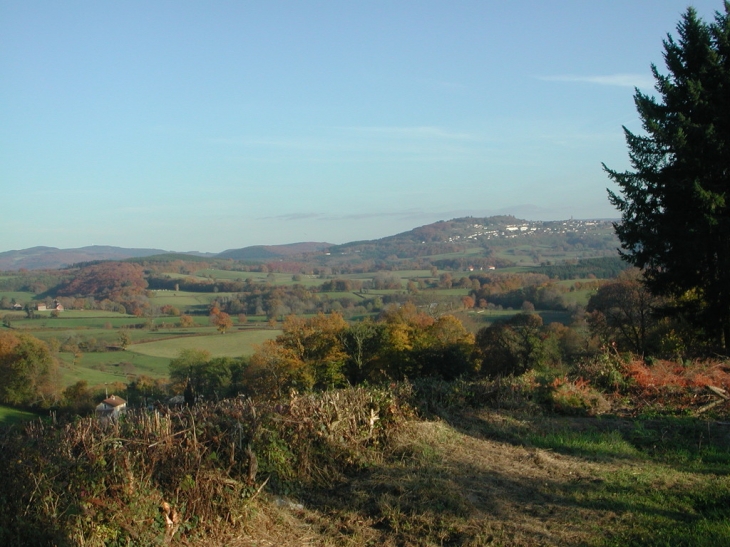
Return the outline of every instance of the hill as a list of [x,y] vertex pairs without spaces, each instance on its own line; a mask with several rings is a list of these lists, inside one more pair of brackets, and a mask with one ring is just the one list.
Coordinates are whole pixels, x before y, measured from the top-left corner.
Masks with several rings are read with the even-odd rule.
[[410,259],[469,252],[470,258],[496,258],[496,250],[523,247],[533,247],[544,250],[578,250],[599,255],[604,251],[614,253],[618,245],[611,221],[596,220],[531,221],[509,216],[465,217],[425,225],[406,232],[371,241],[359,241],[331,247],[329,251],[332,256],[346,257],[356,255],[363,259],[385,259],[389,258]]
[[91,246],[72,249],[60,249],[53,247],[37,247],[0,253],[0,271],[62,268],[74,264],[104,260],[149,259],[156,262],[202,258],[258,262],[281,261],[315,262],[330,265],[376,260],[395,263],[399,261],[428,259],[440,268],[482,267],[492,265],[503,266],[526,263],[559,262],[569,259],[592,258],[614,254],[618,244],[611,222],[606,220],[529,221],[511,216],[493,216],[489,217],[463,217],[421,226],[408,231],[379,239],[356,241],[338,245],[322,242],[303,242],[281,245],[259,245],[227,250],[217,254],[197,252],[180,253],[156,249],[103,246]]
[[250,260],[254,261],[284,258],[290,259],[295,258],[300,258],[313,253],[319,253],[332,246],[332,244],[321,242],[302,242],[282,245],[261,245],[253,246],[237,249],[230,249],[217,254],[214,258],[240,260]]
[[104,260],[120,260],[135,257],[140,257],[161,254],[167,252],[159,249],[138,249],[96,245],[70,249],[61,249],[53,247],[44,247],[40,246],[22,250],[13,250],[0,253],[0,270],[39,269],[55,269],[65,267],[77,263]]

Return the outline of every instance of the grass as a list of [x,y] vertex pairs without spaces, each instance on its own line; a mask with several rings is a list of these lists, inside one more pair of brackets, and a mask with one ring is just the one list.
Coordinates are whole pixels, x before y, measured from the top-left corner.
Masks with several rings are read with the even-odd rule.
[[19,424],[38,418],[37,414],[13,408],[0,405],[0,425],[6,426],[8,425]]
[[61,372],[62,386],[66,387],[80,380],[85,380],[91,385],[98,385],[121,381],[126,383],[137,376],[144,375],[156,378],[166,378],[168,374],[169,359],[139,354],[128,351],[123,352],[92,352],[80,354],[80,358],[66,352],[58,353],[61,364]]
[[[15,301],[24,305],[34,300],[36,296],[35,293],[24,291],[0,291],[0,299],[4,296],[10,300],[15,299]],[[0,310],[1,313],[7,310]],[[11,309],[6,311],[12,311]]]
[[221,292],[215,293],[201,293],[181,291],[170,291],[156,290],[151,301],[154,305],[159,306],[170,305],[176,307],[182,311],[190,309],[201,309],[206,308],[214,301],[221,298],[229,297],[234,294]]
[[[408,394],[355,388],[315,395],[297,395],[278,405],[239,400],[164,414],[134,414],[116,424],[100,427],[93,419],[58,428],[62,450],[47,450],[41,426],[29,432],[35,442],[20,437],[2,453],[4,480],[19,492],[20,504],[9,497],[6,502],[27,516],[20,521],[0,512],[5,527],[37,534],[46,533],[32,518],[44,523],[55,507],[91,507],[80,521],[70,511],[57,514],[58,538],[82,537],[86,540],[141,537],[141,544],[159,543],[166,531],[158,509],[164,500],[181,512],[181,524],[175,539],[184,544],[247,546],[255,545],[486,546],[706,547],[730,544],[730,425],[686,417],[657,419],[568,417],[484,408],[442,407],[430,419],[420,418],[405,401],[418,405]],[[31,513],[26,498],[37,491],[42,502]],[[251,460],[244,447],[256,454],[258,475],[251,479]],[[15,477],[37,469],[31,480],[15,481]],[[112,443],[124,450],[108,450]]]
[[[696,443],[697,436],[708,424],[697,420],[679,423],[673,419],[646,424],[636,420],[553,418],[488,411],[458,415],[433,422],[413,422],[398,435],[392,458],[332,490],[302,494],[305,518],[338,539],[331,544],[430,545],[499,545],[676,546],[730,545],[730,445],[726,432],[719,431],[703,448]],[[676,427],[687,437],[682,443],[667,434]]]
[[248,329],[239,331],[230,331],[223,335],[217,333],[204,336],[180,337],[172,339],[165,339],[152,342],[134,344],[128,348],[127,352],[143,355],[171,359],[177,357],[182,349],[203,349],[209,351],[213,357],[239,357],[245,355],[251,355],[254,351],[254,346],[262,343],[266,340],[272,338],[282,332],[278,330],[262,329]]

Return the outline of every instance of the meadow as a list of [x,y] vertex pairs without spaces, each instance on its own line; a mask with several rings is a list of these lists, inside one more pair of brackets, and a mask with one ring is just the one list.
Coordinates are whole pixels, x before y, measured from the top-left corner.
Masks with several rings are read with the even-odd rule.
[[254,353],[256,346],[278,335],[282,331],[275,329],[246,329],[237,331],[231,331],[221,334],[217,332],[201,336],[167,338],[150,342],[143,342],[134,344],[128,348],[127,353],[170,359],[174,358],[184,349],[201,349],[210,352],[212,357],[234,357],[249,356]]

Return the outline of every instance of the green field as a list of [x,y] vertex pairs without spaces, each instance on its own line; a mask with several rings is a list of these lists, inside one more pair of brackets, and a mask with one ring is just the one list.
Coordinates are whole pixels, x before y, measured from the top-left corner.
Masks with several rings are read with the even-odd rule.
[[238,357],[246,355],[251,355],[254,351],[254,346],[259,344],[278,335],[282,331],[271,329],[248,329],[239,331],[231,331],[222,335],[218,333],[205,336],[183,337],[136,344],[129,347],[126,353],[134,353],[142,355],[168,359],[176,358],[182,349],[203,349],[209,351],[213,357]]
[[0,425],[7,425],[19,423],[39,418],[37,414],[0,405]]
[[22,291],[0,291],[0,298],[6,297],[10,300],[15,299],[16,302],[23,304],[25,304],[31,301],[36,297],[35,293]]
[[155,290],[151,301],[154,305],[159,306],[171,305],[183,311],[190,309],[205,309],[215,300],[232,296],[234,293],[215,292],[204,293],[181,291]]
[[59,353],[62,384],[66,387],[80,380],[85,380],[91,385],[97,385],[115,382],[129,382],[137,376],[143,375],[158,378],[166,378],[168,374],[169,359],[160,357],[149,356],[128,351],[121,351],[117,352],[94,352],[84,353],[77,357],[70,353],[63,352]]

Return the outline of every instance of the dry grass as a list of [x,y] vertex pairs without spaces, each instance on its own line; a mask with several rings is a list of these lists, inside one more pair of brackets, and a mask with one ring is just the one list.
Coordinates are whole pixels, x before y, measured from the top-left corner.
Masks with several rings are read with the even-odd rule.
[[585,525],[596,517],[583,508],[567,506],[559,485],[595,479],[591,466],[577,458],[557,455],[544,450],[513,446],[457,433],[443,422],[414,423],[401,435],[395,448],[397,460],[352,481],[346,486],[333,491],[310,493],[307,497],[308,510],[299,515],[320,531],[319,545],[496,545],[575,545],[590,540],[593,534]]
[[[544,415],[529,401],[529,380],[518,383],[432,385],[429,392],[404,384],[385,390],[357,388],[310,395],[294,395],[281,404],[237,400],[165,414],[133,414],[116,423],[103,424],[93,419],[58,426],[36,422],[19,435],[5,431],[0,439],[0,543],[7,545],[105,546],[162,545],[255,547],[276,546],[531,546],[546,545],[645,546],[685,545],[691,547],[730,544],[730,425],[688,418],[641,420],[630,418]],[[418,419],[410,404],[418,406],[430,392],[429,419]]]

